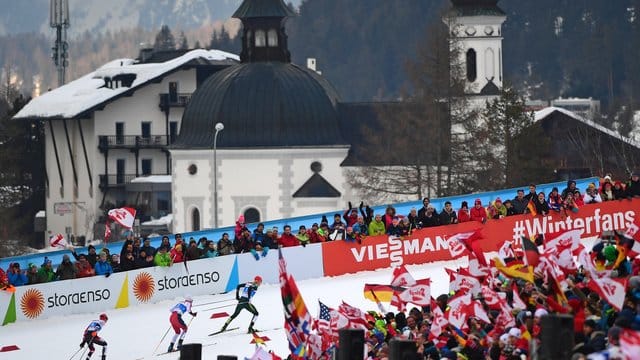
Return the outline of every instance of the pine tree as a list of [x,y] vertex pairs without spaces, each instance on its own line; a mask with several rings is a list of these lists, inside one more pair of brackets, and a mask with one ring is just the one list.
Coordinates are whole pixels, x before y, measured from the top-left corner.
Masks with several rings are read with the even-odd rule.
[[184,31],[181,31],[179,39],[179,49],[182,50],[188,50],[189,48],[188,41],[184,33]]
[[155,51],[170,50],[175,50],[176,46],[175,39],[168,25],[163,25],[160,30],[156,36],[154,46],[153,46]]

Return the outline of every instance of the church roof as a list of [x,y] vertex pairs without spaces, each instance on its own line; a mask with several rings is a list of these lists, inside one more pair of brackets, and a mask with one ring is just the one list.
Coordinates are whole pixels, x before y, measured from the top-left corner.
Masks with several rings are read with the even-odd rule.
[[505,13],[497,4],[499,0],[451,0],[453,6],[452,9],[454,15],[459,16],[505,16]]
[[212,148],[215,131],[215,123],[222,122],[226,128],[218,135],[217,148],[295,147],[340,146],[347,145],[340,132],[337,110],[338,95],[329,82],[315,72],[290,63],[276,62],[259,62],[234,65],[218,72],[207,79],[195,92],[183,116],[180,133],[172,148]]
[[500,90],[498,86],[491,80],[489,80],[485,86],[481,89],[480,94],[481,95],[488,95],[486,96],[498,95],[500,94]]
[[341,193],[323,177],[318,173],[314,173],[291,197],[298,198],[331,198],[340,197]]
[[281,0],[244,0],[240,6],[231,17],[241,19],[245,18],[268,17],[287,17],[297,15]]

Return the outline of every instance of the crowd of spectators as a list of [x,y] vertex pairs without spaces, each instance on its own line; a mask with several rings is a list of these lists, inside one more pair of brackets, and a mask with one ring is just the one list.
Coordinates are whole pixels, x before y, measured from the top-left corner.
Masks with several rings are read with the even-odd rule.
[[[594,184],[590,184],[583,195],[576,187],[576,181],[567,181],[567,187],[561,191],[554,187],[549,195],[537,191],[535,183],[530,185],[527,193],[522,189],[518,189],[513,199],[504,200],[497,198],[485,206],[478,198],[470,208],[467,201],[462,201],[457,212],[450,201],[445,202],[443,208],[438,211],[427,196],[423,200],[423,206],[419,209],[412,208],[407,215],[397,214],[394,206],[388,206],[383,213],[377,213],[370,207],[361,202],[357,208],[349,202],[347,208],[342,214],[335,213],[331,222],[324,215],[319,223],[314,223],[309,227],[301,224],[295,233],[290,225],[284,225],[281,232],[277,227],[267,228],[260,222],[253,231],[248,228],[242,215],[237,219],[233,234],[225,233],[217,241],[206,238],[183,240],[181,234],[176,234],[173,245],[168,236],[164,236],[158,249],[151,246],[148,238],[141,239],[129,231],[119,254],[110,254],[108,248],[103,248],[99,254],[91,244],[86,254],[71,252],[75,262],[66,254],[63,260],[54,272],[51,262],[47,258],[42,265],[29,264],[27,269],[21,269],[18,263],[11,264],[5,273],[0,269],[0,286],[7,283],[16,286],[92,276],[108,276],[116,272],[155,266],[170,266],[184,261],[243,253],[250,253],[258,260],[273,249],[339,240],[362,244],[367,236],[386,235],[406,236],[416,229],[474,221],[484,222],[518,214],[531,213],[543,216],[553,211],[563,215],[577,211],[583,204],[624,199],[640,195],[640,173],[633,173],[628,182],[612,181],[610,174],[604,177],[599,188]],[[3,276],[7,277],[7,282],[2,282]]]

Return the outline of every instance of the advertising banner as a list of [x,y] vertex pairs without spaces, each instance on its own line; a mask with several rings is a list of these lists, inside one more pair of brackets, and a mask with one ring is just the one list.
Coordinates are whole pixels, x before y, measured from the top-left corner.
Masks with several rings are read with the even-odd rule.
[[455,234],[481,229],[482,236],[481,247],[484,251],[497,251],[505,240],[513,240],[519,244],[522,236],[553,233],[565,230],[582,229],[582,238],[597,236],[606,231],[626,228],[640,212],[640,199],[605,202],[581,206],[578,212],[564,216],[553,211],[548,215],[533,216],[529,214],[512,216],[496,220],[488,220],[486,224],[475,222],[468,222],[460,224],[419,229],[409,236],[403,238],[392,236],[376,236],[366,237],[361,244],[349,243],[342,241],[322,243],[322,251],[324,276],[334,276],[366,270],[398,266],[404,264],[418,264],[452,259],[447,242],[448,237]]

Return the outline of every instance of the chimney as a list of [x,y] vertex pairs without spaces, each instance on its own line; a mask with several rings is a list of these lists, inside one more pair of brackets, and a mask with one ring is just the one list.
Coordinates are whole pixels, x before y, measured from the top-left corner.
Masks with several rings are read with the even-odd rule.
[[319,74],[322,72],[317,70],[316,62],[316,58],[307,58],[307,68]]
[[144,43],[141,46],[139,56],[139,61],[142,63],[146,63],[151,57],[154,51],[153,47],[149,47],[148,44]]

